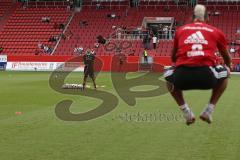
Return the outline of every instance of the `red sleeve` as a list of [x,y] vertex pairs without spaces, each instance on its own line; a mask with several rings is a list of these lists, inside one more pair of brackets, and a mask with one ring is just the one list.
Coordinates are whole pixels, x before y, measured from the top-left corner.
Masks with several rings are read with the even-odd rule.
[[225,50],[227,47],[227,41],[225,36],[224,33],[218,30],[217,45],[218,48],[221,52],[221,50]]

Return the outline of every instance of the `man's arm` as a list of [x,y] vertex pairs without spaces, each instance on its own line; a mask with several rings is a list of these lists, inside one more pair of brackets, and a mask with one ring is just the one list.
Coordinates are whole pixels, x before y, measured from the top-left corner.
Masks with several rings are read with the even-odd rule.
[[174,63],[175,64],[177,60],[177,56],[176,56],[178,48],[178,36],[177,31],[176,31],[174,39],[174,43],[171,57],[172,63]]
[[226,66],[230,68],[228,69],[231,69],[231,58],[229,53],[227,49],[227,41],[225,35],[220,31],[219,30],[219,35],[217,45],[217,47],[223,59]]
[[173,63],[176,63],[177,57],[176,58],[177,49],[174,45],[174,47],[172,51],[171,59]]
[[231,67],[231,59],[230,55],[227,50],[226,48],[219,50],[220,53],[224,61],[225,65],[231,69],[232,65]]

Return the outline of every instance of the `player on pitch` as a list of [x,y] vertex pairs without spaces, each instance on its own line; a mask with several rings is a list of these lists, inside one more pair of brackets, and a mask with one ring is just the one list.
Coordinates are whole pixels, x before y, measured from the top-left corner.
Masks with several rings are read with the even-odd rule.
[[92,79],[94,86],[95,90],[96,88],[95,78],[94,73],[94,63],[95,57],[94,52],[93,52],[88,49],[83,57],[83,61],[85,66],[84,69],[84,73],[83,86],[83,90],[85,89],[86,81],[88,77],[88,76]]
[[[226,89],[231,66],[231,59],[227,50],[227,42],[225,37],[223,33],[218,29],[214,27],[207,24],[208,16],[205,6],[201,5],[196,5],[194,9],[193,18],[193,22],[189,24],[185,25],[181,27],[176,31],[173,50],[171,58],[175,66],[165,71],[164,76],[168,83],[168,87],[170,91],[172,96],[175,100],[183,112],[187,125],[191,124],[195,122],[195,117],[193,113],[190,109],[188,105],[185,101],[183,95],[183,90],[200,89],[212,89],[212,94],[209,101],[207,105],[200,115],[200,119],[209,123],[211,123],[212,119],[211,115],[214,109],[217,102],[224,91]],[[218,59],[215,53],[217,49],[220,53],[224,61],[225,65],[218,65]]]

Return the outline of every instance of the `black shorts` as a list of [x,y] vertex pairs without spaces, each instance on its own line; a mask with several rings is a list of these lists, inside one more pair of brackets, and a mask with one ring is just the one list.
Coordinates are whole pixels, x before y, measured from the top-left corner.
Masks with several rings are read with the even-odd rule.
[[91,67],[85,66],[84,69],[84,77],[88,77],[88,76],[92,78],[94,78],[94,69]]
[[174,87],[181,90],[200,89],[211,89],[215,87],[219,80],[220,80],[224,79],[228,77],[228,72],[226,68],[226,67],[219,65],[215,67],[202,66],[204,67],[194,67],[180,66],[176,68],[171,67],[165,71],[164,76],[167,81],[174,85]]

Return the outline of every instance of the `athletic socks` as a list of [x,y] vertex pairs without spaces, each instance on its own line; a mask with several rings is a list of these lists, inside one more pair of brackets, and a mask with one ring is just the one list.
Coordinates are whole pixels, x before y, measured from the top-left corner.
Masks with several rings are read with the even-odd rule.
[[214,107],[215,105],[210,103],[208,104],[207,105],[204,110],[203,112],[208,113],[206,114],[211,115],[214,109]]
[[[215,105],[210,103],[208,104],[207,104],[203,112],[206,112],[208,114],[213,114],[211,113],[213,112]],[[182,111],[185,112],[189,112],[190,110],[190,109],[188,105],[189,104],[184,103],[186,104],[179,106]]]
[[[203,119],[201,120],[208,122],[206,123],[210,123],[212,122],[212,118],[211,114],[213,113],[215,105],[210,103],[208,104],[207,104],[203,111],[200,115],[200,119]],[[178,107],[180,107],[180,108],[183,112],[184,117],[186,120],[187,125],[194,123],[195,119],[195,117],[193,113],[189,107],[188,104],[184,103],[186,104],[184,104]]]
[[208,104],[207,105],[203,111],[200,115],[200,119],[201,119],[206,122],[210,124],[211,122],[212,124],[212,116],[211,115],[214,109],[214,106],[216,105],[214,105],[210,103]]
[[182,111],[185,112],[189,112],[190,110],[189,106],[187,105],[189,104],[184,103],[186,104],[184,104],[180,106],[179,106]]
[[186,124],[189,125],[195,122],[195,117],[193,113],[190,109],[188,105],[185,103],[184,105],[180,106],[180,108],[183,112],[183,115],[186,120]]

